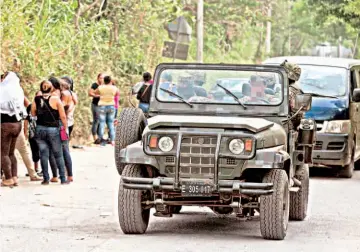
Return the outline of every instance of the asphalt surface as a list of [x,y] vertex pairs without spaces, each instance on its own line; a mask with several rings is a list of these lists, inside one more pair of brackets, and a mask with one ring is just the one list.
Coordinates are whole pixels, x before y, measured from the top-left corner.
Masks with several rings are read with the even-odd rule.
[[117,193],[119,178],[113,160],[113,148],[92,147],[81,150],[72,150],[75,174],[73,184],[69,185],[52,184],[44,187],[38,182],[29,182],[25,175],[25,169],[21,164],[19,169],[20,185],[15,188],[0,188],[0,252],[31,251],[136,251],[254,251],[262,252],[283,251],[324,251],[329,252],[360,251],[360,171],[351,179],[336,178],[329,170],[319,169],[313,170],[310,185],[310,195],[308,217],[303,222],[290,222],[287,237],[282,241],[268,241],[261,238],[258,220],[242,221],[233,216],[218,216],[206,208],[185,207],[180,214],[170,218],[161,218],[152,216],[147,233],[143,235],[124,235],[120,229],[117,217]]

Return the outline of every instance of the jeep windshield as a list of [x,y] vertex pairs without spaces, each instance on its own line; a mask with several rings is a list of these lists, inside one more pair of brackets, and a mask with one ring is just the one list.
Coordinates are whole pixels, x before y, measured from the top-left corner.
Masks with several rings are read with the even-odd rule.
[[[228,70],[220,69],[206,69],[202,70],[196,69],[166,69],[160,73],[160,77],[157,86],[156,97],[161,102],[167,102],[182,103],[181,99],[173,95],[168,92],[164,92],[164,89],[173,92],[190,104],[242,104],[247,106],[256,105],[277,106],[282,102],[283,96],[283,88],[281,84],[275,85],[268,85],[269,75],[273,80],[281,78],[280,74],[275,72],[265,71]],[[204,76],[202,85],[196,85],[196,79],[198,75]],[[226,81],[232,85],[224,85],[229,92],[218,86],[217,84],[227,83]]]
[[300,65],[302,71],[299,81],[300,86],[303,92],[317,94],[332,97],[330,96],[337,97],[343,96],[346,94],[347,88],[346,82],[347,78],[347,73],[346,69],[337,67],[322,66],[306,65]]

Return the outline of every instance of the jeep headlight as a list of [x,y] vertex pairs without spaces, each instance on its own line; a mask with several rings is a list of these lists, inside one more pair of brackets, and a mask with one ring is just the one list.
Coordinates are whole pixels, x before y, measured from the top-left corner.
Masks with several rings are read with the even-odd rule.
[[159,140],[158,145],[159,149],[164,152],[168,152],[172,150],[174,146],[174,144],[173,140],[169,137],[165,136],[166,137],[161,137]]
[[237,155],[241,154],[244,150],[244,146],[245,146],[244,142],[240,139],[234,139],[232,140],[231,140],[229,144],[229,148],[230,152],[236,155]]
[[350,121],[329,121],[327,124],[324,132],[327,133],[349,133],[350,129]]

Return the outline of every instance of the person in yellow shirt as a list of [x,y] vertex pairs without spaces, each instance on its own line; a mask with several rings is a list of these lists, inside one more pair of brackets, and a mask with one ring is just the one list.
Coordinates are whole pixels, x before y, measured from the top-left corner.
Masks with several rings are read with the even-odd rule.
[[105,145],[105,142],[103,138],[104,133],[105,129],[105,125],[106,123],[109,130],[109,136],[112,144],[114,147],[115,139],[115,130],[114,126],[115,110],[115,102],[114,100],[117,95],[119,95],[119,91],[117,87],[112,84],[112,80],[110,76],[104,76],[104,85],[100,85],[95,92],[97,94],[101,97],[98,104],[99,108],[99,117],[100,121],[99,130],[99,139],[101,139],[101,145]]

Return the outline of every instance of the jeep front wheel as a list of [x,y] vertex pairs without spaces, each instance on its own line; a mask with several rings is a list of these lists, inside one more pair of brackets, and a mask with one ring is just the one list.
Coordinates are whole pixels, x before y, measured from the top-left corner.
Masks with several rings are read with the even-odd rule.
[[260,228],[262,236],[266,239],[277,240],[282,240],[285,238],[287,230],[289,217],[289,195],[288,176],[284,170],[275,169],[268,172],[263,179],[263,183],[273,183],[273,194],[268,196],[260,196]]
[[[149,199],[149,191],[133,190],[124,188],[122,181],[120,181],[118,197],[118,211],[120,227],[125,234],[140,234],[145,233],[148,226],[150,215],[150,209],[145,207],[141,202]],[[125,166],[123,170],[122,176],[131,177],[145,177],[139,165],[130,164]]]
[[290,219],[293,220],[297,220],[301,221],[305,219],[307,215],[308,204],[309,190],[309,169],[308,165],[303,165],[297,172],[295,176],[295,178],[299,180],[301,182],[301,186],[299,190],[296,192],[290,192]]

